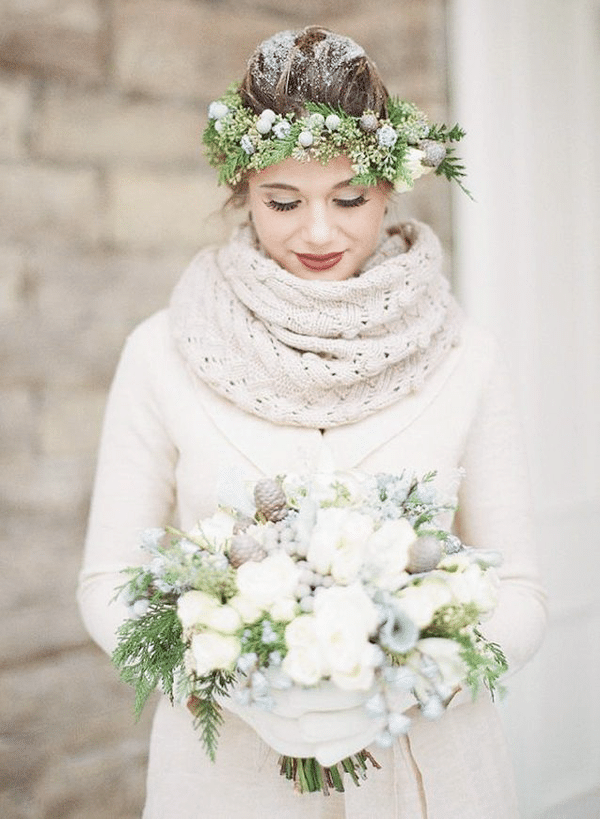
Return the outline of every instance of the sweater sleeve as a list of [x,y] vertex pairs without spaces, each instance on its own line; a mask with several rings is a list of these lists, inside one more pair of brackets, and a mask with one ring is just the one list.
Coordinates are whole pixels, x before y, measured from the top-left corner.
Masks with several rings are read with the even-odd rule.
[[530,659],[541,643],[546,624],[545,594],[538,575],[529,489],[529,479],[520,427],[516,415],[507,374],[503,364],[495,364],[491,371],[470,430],[462,464],[466,472],[459,493],[457,519],[458,534],[467,545],[500,551],[504,558],[499,570],[500,582],[499,605],[483,628],[485,635],[503,648],[509,664],[509,674],[514,673]]
[[109,394],[101,439],[82,568],[79,580],[78,601],[83,621],[92,638],[109,654],[116,645],[116,631],[128,614],[122,602],[114,601],[115,589],[124,583],[123,568],[144,563],[144,554],[139,547],[140,534],[146,528],[163,526],[170,520],[174,504],[174,474],[177,452],[164,426],[161,410],[159,375],[161,371],[165,335],[160,321],[161,313],[136,328],[126,343]]

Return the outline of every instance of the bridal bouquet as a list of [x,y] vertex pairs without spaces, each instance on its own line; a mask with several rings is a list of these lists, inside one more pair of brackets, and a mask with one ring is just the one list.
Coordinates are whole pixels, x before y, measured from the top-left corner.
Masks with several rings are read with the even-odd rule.
[[[345,691],[370,692],[363,708],[377,723],[376,743],[387,748],[411,725],[405,704],[400,712],[396,703],[408,694],[426,718],[439,718],[458,688],[486,686],[492,691],[507,667],[501,648],[485,639],[478,626],[496,607],[498,554],[465,546],[439,522],[452,508],[436,490],[434,472],[419,478],[406,472],[400,475],[332,472],[264,479],[245,487],[236,508],[224,507],[189,531],[150,529],[143,534],[142,546],[150,555],[148,564],[127,570],[129,578],[118,594],[130,605],[131,618],[122,625],[113,659],[125,681],[135,686],[137,714],[155,687],[191,708],[207,754],[214,760],[222,718],[221,701],[229,696],[236,705],[270,710],[277,693],[292,687],[334,686]],[[365,775],[367,761],[379,767],[369,752],[362,750],[333,764],[322,765],[314,758],[280,757],[281,772],[302,792],[344,788],[344,771],[357,784]]]

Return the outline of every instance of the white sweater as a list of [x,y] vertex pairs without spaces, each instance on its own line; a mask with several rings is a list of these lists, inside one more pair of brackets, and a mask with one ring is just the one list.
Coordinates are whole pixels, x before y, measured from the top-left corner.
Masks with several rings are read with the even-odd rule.
[[[79,592],[82,615],[92,637],[109,653],[116,644],[115,631],[126,615],[123,605],[109,602],[122,579],[120,569],[144,560],[137,543],[142,529],[175,521],[185,529],[215,510],[218,480],[231,469],[242,470],[250,479],[315,468],[326,445],[333,455],[335,468],[395,472],[410,467],[420,474],[436,469],[441,482],[453,480],[457,466],[465,467],[454,525],[464,543],[503,552],[500,605],[484,631],[503,647],[513,673],[537,650],[545,625],[544,595],[536,571],[529,508],[527,474],[507,381],[492,339],[467,323],[460,342],[417,392],[361,421],[325,431],[276,425],[243,411],[205,386],[192,374],[171,341],[166,310],[141,324],[128,339],[108,400]],[[517,815],[505,747],[493,705],[485,694],[474,703],[464,696],[435,724],[416,715],[409,735],[389,751],[372,749],[384,770],[372,772],[360,790],[349,784],[346,795],[297,797],[277,772],[276,756],[237,716],[227,715],[215,765],[206,759],[186,709],[160,702],[152,737],[145,819],[213,819],[238,815],[253,819],[275,817],[426,817],[430,819],[511,819]]]

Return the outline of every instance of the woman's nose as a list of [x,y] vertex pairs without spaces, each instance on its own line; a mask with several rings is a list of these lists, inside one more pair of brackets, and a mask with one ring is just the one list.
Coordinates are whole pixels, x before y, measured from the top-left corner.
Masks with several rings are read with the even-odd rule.
[[306,220],[304,226],[305,241],[315,246],[325,246],[331,242],[335,232],[335,226],[326,206],[319,204],[315,204],[307,209],[306,214]]

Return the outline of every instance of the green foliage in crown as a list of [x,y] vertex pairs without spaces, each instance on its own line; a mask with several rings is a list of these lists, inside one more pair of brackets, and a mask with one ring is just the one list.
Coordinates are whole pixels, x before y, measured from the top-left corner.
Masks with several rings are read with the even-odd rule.
[[237,185],[247,172],[260,170],[290,158],[300,161],[315,159],[325,164],[338,155],[348,156],[355,174],[352,183],[371,186],[381,181],[391,182],[399,191],[410,190],[418,177],[432,170],[450,180],[454,179],[463,190],[464,167],[454,154],[451,144],[463,138],[464,132],[457,124],[453,128],[430,124],[425,114],[411,103],[394,98],[388,100],[388,118],[378,118],[373,111],[365,111],[361,117],[350,116],[341,109],[315,103],[306,103],[307,114],[301,117],[289,113],[282,116],[266,108],[259,116],[243,105],[237,85],[232,85],[221,98],[211,103],[208,110],[209,119],[203,138],[209,163],[219,171],[219,184]]

